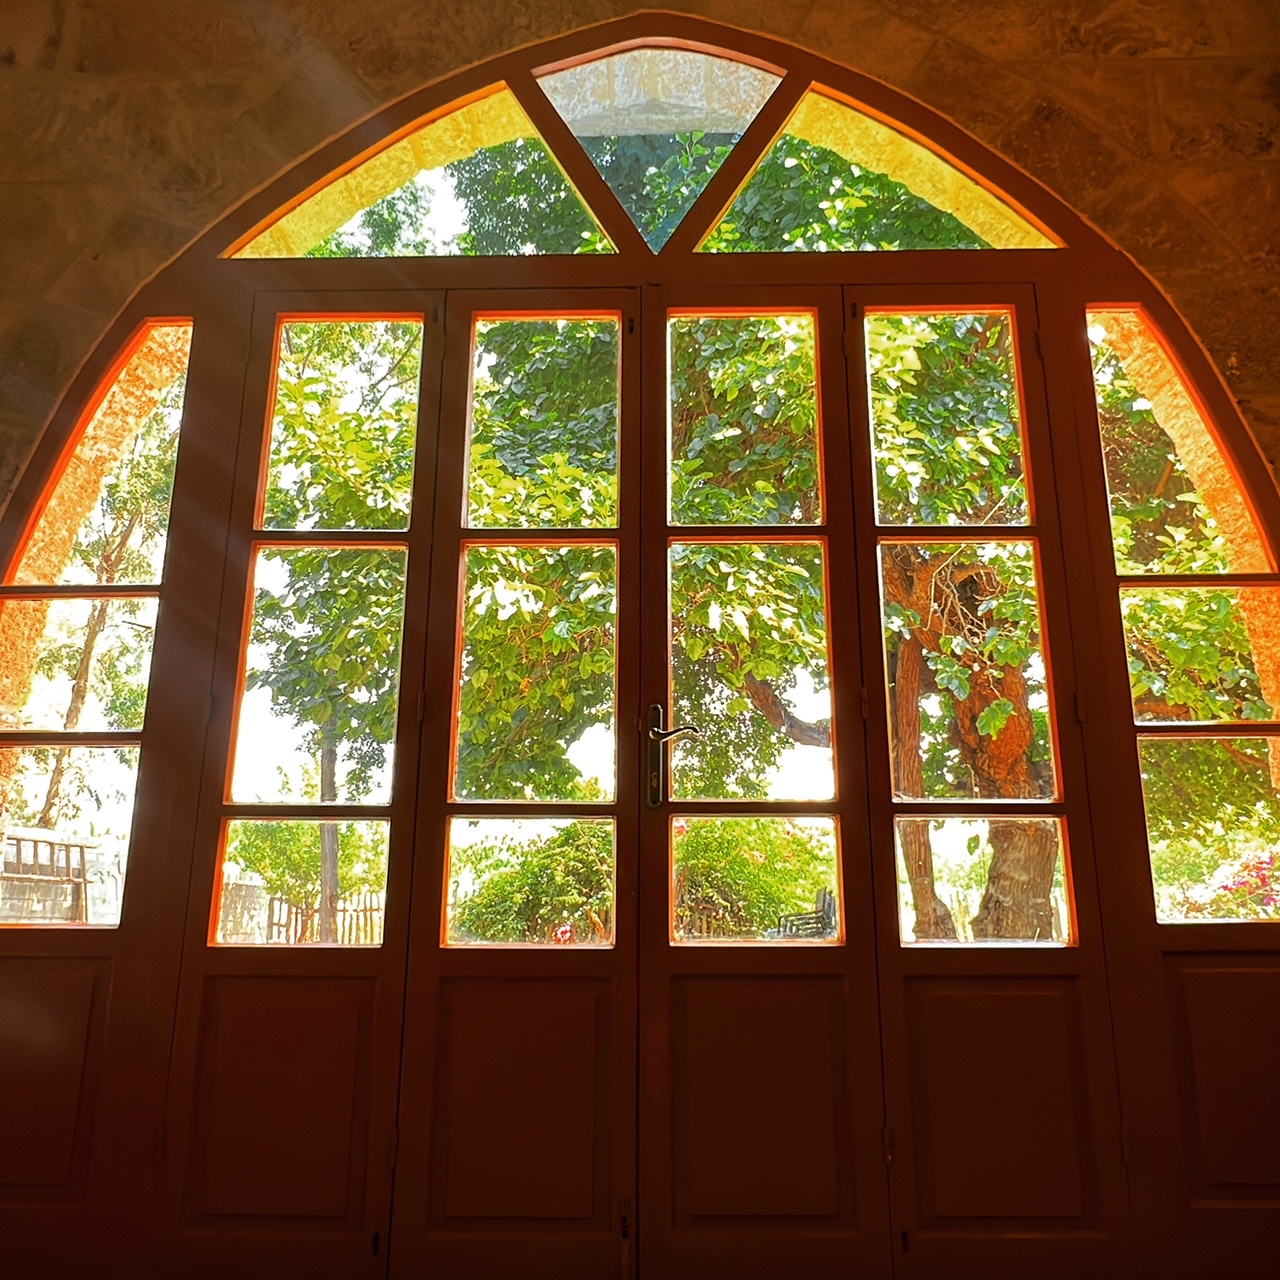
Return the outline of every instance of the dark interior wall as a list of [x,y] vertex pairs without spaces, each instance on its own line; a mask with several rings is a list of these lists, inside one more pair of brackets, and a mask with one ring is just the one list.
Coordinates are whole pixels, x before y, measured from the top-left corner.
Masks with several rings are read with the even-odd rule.
[[[625,0],[105,0],[9,0],[0,3],[0,495],[6,494],[70,378],[129,296],[201,232],[295,161],[389,101],[461,67],[536,40],[635,11]],[[945,114],[1058,193],[1132,256],[1172,298],[1212,355],[1274,467],[1280,460],[1280,110],[1280,4],[1275,0],[884,0],[692,0],[682,11],[784,38],[880,79]]]

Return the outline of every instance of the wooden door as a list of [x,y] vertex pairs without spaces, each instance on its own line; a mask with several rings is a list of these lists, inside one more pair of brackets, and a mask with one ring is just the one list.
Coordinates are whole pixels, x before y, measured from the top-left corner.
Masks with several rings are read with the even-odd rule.
[[[1061,522],[1078,514],[1059,510],[1050,424],[1064,408],[1047,402],[1032,288],[990,286],[845,289],[854,406],[855,506],[860,569],[878,595],[863,605],[872,832],[895,1272],[905,1277],[1120,1274],[1131,1245],[1122,1133],[1082,744],[1076,648],[1066,605]],[[928,464],[909,485],[887,469],[887,444],[909,457],[902,434],[933,402],[953,416],[956,448],[985,450],[985,478],[968,489],[948,486]],[[899,351],[917,352],[907,392],[892,380],[904,366]]]
[[[640,1268],[649,1276],[884,1276],[890,1274],[871,864],[869,849],[846,391],[840,297],[835,289],[773,289],[705,291],[652,290],[646,297],[643,710],[649,723],[700,730],[654,746],[640,822]],[[786,474],[770,469],[768,458],[781,445],[794,465]],[[784,902],[767,918],[765,885]]]
[[631,726],[637,702],[639,341],[637,296],[630,290],[449,294],[428,646],[391,1265],[393,1275],[596,1276],[628,1273],[635,1242],[636,831],[640,754]]

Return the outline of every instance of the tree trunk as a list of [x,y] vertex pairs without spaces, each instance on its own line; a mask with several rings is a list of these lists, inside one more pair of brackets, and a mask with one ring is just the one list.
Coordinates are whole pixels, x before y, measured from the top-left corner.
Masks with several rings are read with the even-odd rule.
[[[70,700],[63,727],[65,731],[75,731],[78,727],[87,697],[88,686],[97,644],[106,625],[110,600],[102,598],[95,600],[91,608],[83,645],[79,657]],[[63,748],[57,751],[55,765],[50,778],[38,823],[41,828],[51,829],[55,828],[69,761],[69,749]]]
[[[893,691],[895,771],[897,788],[903,796],[918,797],[924,795],[921,744],[920,701],[923,663],[922,647],[915,637],[903,637],[898,649]],[[931,843],[927,820],[905,822],[899,827],[898,834],[911,888],[915,918],[916,939],[956,939],[957,932],[953,917],[936,892]]]
[[[338,942],[337,919],[340,890],[339,879],[339,844],[337,823],[323,821],[320,827],[321,887],[319,917],[319,942],[334,943]],[[337,745],[326,735],[320,754],[320,798],[322,803],[337,801],[336,773],[337,763]]]
[[[1036,799],[1042,787],[1029,757],[1034,741],[1034,726],[1024,672],[1009,665],[997,671],[985,671],[974,677],[967,700],[957,704],[957,724],[962,752],[974,775],[980,795],[985,798]],[[1052,888],[1058,853],[1057,827],[1042,821],[992,820],[988,826],[993,854],[982,902],[972,924],[975,939],[1047,940],[1053,937]],[[980,713],[1000,696],[1010,700],[1014,709],[998,733],[984,736],[976,729]]]
[[989,825],[993,856],[981,905],[972,923],[974,938],[1037,941],[1052,940],[1054,931],[1051,895],[1058,854],[1057,830],[1046,823],[1026,821],[992,821]]

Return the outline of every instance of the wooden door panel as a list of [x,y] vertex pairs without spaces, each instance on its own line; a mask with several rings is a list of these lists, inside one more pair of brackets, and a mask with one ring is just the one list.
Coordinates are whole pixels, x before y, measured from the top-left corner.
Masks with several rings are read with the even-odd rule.
[[853,1191],[847,1157],[851,1141],[839,979],[827,977],[731,978],[684,977],[674,982],[672,1051],[674,1179],[677,1221],[721,1217],[809,1217],[853,1221]]
[[1167,959],[1172,1017],[1178,1042],[1180,1089],[1188,1151],[1191,1201],[1210,1202],[1254,1200],[1280,1205],[1280,1114],[1267,1100],[1273,1097],[1280,1069],[1280,968],[1270,956],[1174,956]]
[[219,976],[207,979],[199,1047],[192,1148],[184,1198],[189,1219],[229,1216],[258,1219],[304,1218],[356,1223],[361,1220],[369,1121],[370,1045],[375,979]]
[[609,1080],[610,1072],[608,983],[589,979],[455,979],[444,982],[438,1037],[437,1092],[433,1127],[435,1179],[430,1218],[444,1227],[468,1219],[521,1219],[530,1231],[537,1220],[553,1220],[556,1233],[573,1229],[567,1220],[578,1220],[579,1227],[602,1226],[608,1221]]
[[100,1050],[109,981],[109,962],[97,959],[39,959],[9,958],[0,961],[0,1136],[0,1199],[73,1194],[83,1175],[96,1092],[96,1067]]
[[1089,1143],[1090,1119],[1081,1027],[1074,979],[919,979],[908,982],[906,995],[917,1184],[921,1227],[964,1227],[997,1232],[1012,1218],[1084,1227],[1096,1221],[1098,1196]]

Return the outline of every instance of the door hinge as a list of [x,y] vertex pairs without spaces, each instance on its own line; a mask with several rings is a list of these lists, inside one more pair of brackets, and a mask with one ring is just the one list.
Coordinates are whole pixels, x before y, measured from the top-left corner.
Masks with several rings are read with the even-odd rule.
[[865,686],[860,688],[860,696],[861,714],[864,721],[869,720],[869,702],[868,693]]
[[891,1127],[886,1126],[883,1130],[882,1135],[884,1158],[886,1167],[891,1167],[893,1162],[894,1154],[894,1135]]
[[416,712],[417,722],[420,726],[423,721],[425,713],[425,690],[420,690],[418,695]]
[[1044,361],[1044,346],[1041,331],[1037,327],[1034,331],[1035,339],[1035,345],[1037,353],[1041,360]]
[[388,1141],[388,1167],[393,1170],[396,1166],[398,1154],[398,1129],[392,1129]]
[[1085,724],[1086,718],[1085,703],[1083,694],[1081,690],[1077,689],[1075,693],[1075,708],[1077,721],[1081,724]]
[[630,315],[627,319],[627,331],[629,335],[634,335],[635,331],[635,317]]
[[903,1253],[909,1252],[910,1246],[910,1240],[908,1231],[904,1229],[901,1232],[900,1238],[901,1242],[901,1248]]

